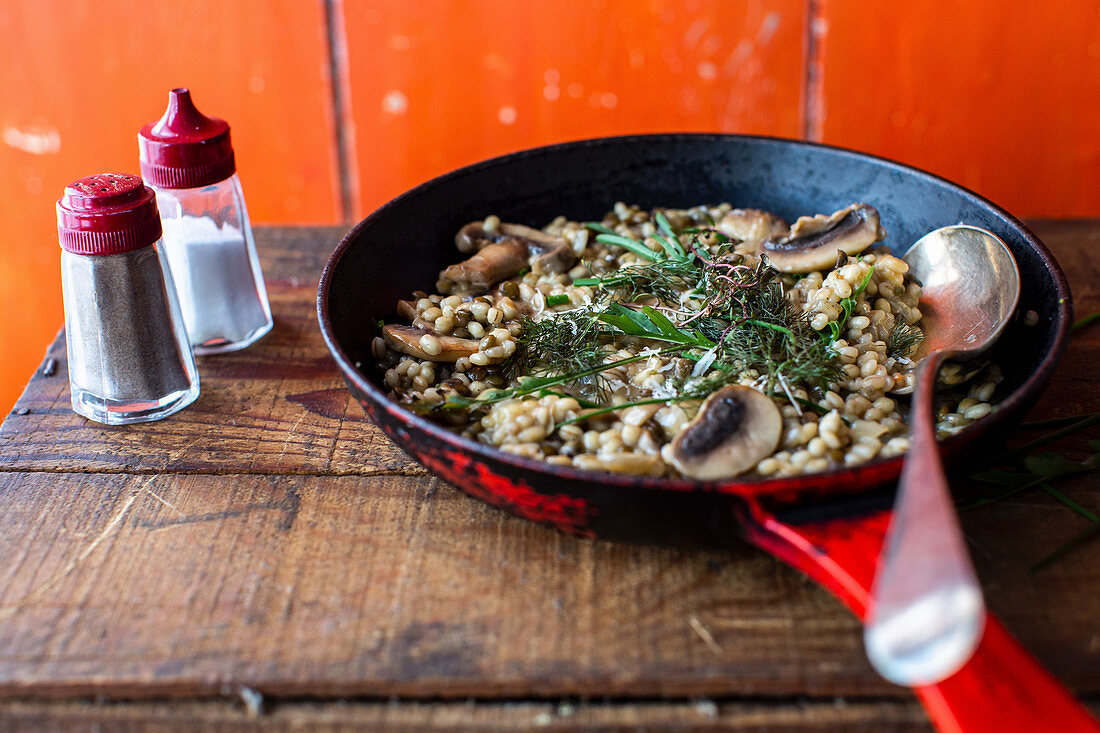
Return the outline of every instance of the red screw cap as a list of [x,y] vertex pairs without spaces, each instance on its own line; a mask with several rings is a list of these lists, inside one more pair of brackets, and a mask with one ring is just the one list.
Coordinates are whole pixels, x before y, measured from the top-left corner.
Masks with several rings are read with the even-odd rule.
[[142,179],[135,175],[106,173],[78,179],[66,187],[63,197],[56,204],[60,245],[64,250],[77,254],[94,255],[116,254],[140,249],[156,242],[161,236],[162,230],[154,192],[143,184]]
[[139,151],[142,176],[150,184],[165,188],[191,188],[209,185],[225,179],[235,172],[235,160],[230,138],[230,127],[224,120],[206,117],[194,106],[188,88],[178,88],[170,91],[168,108],[161,119],[142,128],[139,135]]

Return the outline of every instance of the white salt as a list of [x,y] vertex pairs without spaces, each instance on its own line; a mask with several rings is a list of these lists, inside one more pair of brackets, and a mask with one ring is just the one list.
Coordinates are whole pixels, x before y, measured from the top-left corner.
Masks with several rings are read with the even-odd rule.
[[240,230],[228,224],[219,228],[213,219],[205,217],[162,218],[164,244],[191,344],[196,353],[215,353],[244,347],[268,330],[272,322],[262,274],[257,258]]

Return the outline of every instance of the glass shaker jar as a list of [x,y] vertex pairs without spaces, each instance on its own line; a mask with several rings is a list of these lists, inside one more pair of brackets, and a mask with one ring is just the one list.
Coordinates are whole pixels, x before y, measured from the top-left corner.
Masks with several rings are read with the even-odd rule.
[[192,403],[199,394],[199,379],[161,242],[161,226],[153,192],[136,175],[101,174],[79,179],[68,186],[57,204],[69,377],[73,410],[89,419],[108,424],[123,424],[160,419]]
[[206,117],[196,109],[186,88],[170,90],[168,109],[160,120],[143,127],[138,137],[142,177],[155,191],[164,232],[164,244],[192,347],[199,356],[243,349],[265,335],[273,326],[269,303],[235,163],[228,124],[223,120]]

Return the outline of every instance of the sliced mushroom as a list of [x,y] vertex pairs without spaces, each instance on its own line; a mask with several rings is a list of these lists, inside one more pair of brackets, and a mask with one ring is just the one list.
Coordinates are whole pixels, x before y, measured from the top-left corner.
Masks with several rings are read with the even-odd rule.
[[786,221],[772,213],[757,209],[734,209],[724,216],[717,226],[721,232],[734,239],[741,241],[757,242],[772,237],[780,237],[785,235],[789,229]]
[[398,315],[411,323],[417,316],[417,309],[415,301],[399,300],[396,309]]
[[549,250],[537,257],[534,263],[534,268],[537,273],[554,274],[559,274],[569,271],[576,262],[577,256],[571,246],[563,241],[563,245]]
[[703,480],[710,480],[734,477],[752,468],[763,458],[771,454],[779,444],[783,423],[781,413],[771,398],[747,386],[732,385],[720,389],[709,396],[694,419],[685,427],[663,453],[665,458],[686,476]]
[[[513,272],[492,282],[518,274],[528,263],[526,258],[538,255],[533,264],[538,271],[553,274],[559,274],[567,271],[575,264],[576,255],[569,243],[563,238],[554,236],[533,228],[517,224],[501,223],[492,231],[485,229],[483,221],[475,221],[462,227],[456,236],[456,245],[462,253],[480,252],[496,244],[512,241],[517,241],[525,245],[524,264]],[[457,282],[471,282],[463,279],[456,280],[445,272],[444,276]]]
[[773,267],[783,272],[796,273],[805,273],[829,268],[838,257],[838,251],[854,256],[885,237],[885,233],[880,224],[878,212],[872,207],[865,204],[853,204],[828,216],[800,217],[785,236],[767,238],[760,246],[760,253],[767,256]]
[[442,272],[442,276],[454,282],[468,284],[479,289],[486,289],[495,283],[516,275],[528,266],[528,248],[525,242],[514,238],[507,238],[486,245],[465,261],[449,266]]
[[387,344],[396,351],[424,360],[439,362],[454,362],[463,357],[469,357],[480,349],[477,340],[437,334],[429,329],[393,324],[385,324],[382,329],[384,338]]

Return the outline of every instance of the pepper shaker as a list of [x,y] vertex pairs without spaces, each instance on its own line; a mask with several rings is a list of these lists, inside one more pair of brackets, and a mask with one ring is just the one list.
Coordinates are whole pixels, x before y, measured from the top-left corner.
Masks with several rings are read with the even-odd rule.
[[108,424],[124,424],[161,419],[193,402],[199,394],[199,381],[181,313],[160,240],[162,231],[153,192],[136,175],[100,174],[79,179],[68,186],[57,204],[69,377],[73,410],[89,419]]
[[188,88],[171,89],[167,111],[159,121],[145,125],[138,136],[141,170],[145,183],[154,189],[164,231],[165,248],[193,351],[200,355],[234,351],[250,345],[271,330],[273,323],[264,281],[235,164],[229,126],[224,120],[206,117],[193,105]]

